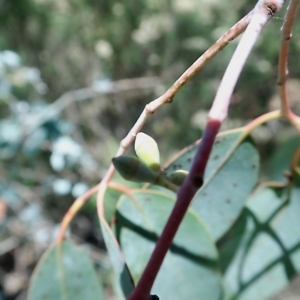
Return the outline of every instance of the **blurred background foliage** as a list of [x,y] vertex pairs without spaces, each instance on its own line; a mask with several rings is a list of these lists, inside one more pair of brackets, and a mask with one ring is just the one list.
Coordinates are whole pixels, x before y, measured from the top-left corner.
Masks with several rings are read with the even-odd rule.
[[[37,259],[53,239],[60,220],[74,199],[101,180],[121,140],[132,126],[147,103],[159,96],[217,39],[238,20],[250,10],[256,1],[168,0],[117,1],[93,0],[0,0],[0,158],[1,162],[0,181],[0,211],[1,225],[0,260],[0,278],[3,299],[25,299],[28,279]],[[225,69],[236,46],[236,40],[229,45],[181,90],[172,103],[157,111],[143,129],[158,141],[164,161],[177,151],[200,137],[205,124],[206,115]],[[268,24],[249,59],[232,97],[232,103],[228,120],[224,123],[224,129],[235,128],[268,111],[279,107],[279,99],[277,91],[277,65],[280,36],[284,10]],[[287,168],[293,151],[300,143],[293,130],[283,121],[274,121],[254,131],[253,136],[260,149],[263,165],[262,178],[283,180],[282,171]],[[101,256],[99,267],[104,277],[110,275],[103,246],[94,207],[92,202],[72,225],[71,235],[79,241],[87,243],[94,257]],[[296,36],[300,26],[298,21],[294,27],[295,37],[291,40],[289,62],[289,80],[288,85],[292,108],[299,113],[300,75],[299,61],[300,39]],[[278,147],[288,140],[285,147]],[[107,298],[111,291],[107,288]]]

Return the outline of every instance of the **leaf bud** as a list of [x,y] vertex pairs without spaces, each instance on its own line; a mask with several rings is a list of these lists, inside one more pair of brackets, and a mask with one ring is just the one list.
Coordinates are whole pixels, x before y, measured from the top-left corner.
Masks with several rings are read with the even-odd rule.
[[138,132],[135,142],[135,150],[137,155],[143,163],[144,162],[152,171],[156,172],[160,172],[161,171],[160,162],[160,156],[158,146],[155,140],[151,137],[144,133],[140,132],[139,134]]
[[159,175],[158,173],[154,173],[150,168],[137,158],[136,157],[128,156],[120,156],[112,159],[112,162],[116,169],[124,179],[136,182],[146,182],[150,183],[155,184]]
[[178,186],[182,185],[184,181],[189,173],[188,171],[182,170],[176,170],[176,171],[168,175],[167,174],[167,179],[168,177],[169,181]]

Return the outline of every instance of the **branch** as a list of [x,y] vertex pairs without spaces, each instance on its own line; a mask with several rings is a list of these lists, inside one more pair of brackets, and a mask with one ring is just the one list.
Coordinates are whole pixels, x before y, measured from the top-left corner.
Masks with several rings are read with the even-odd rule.
[[[230,98],[232,94],[238,78],[244,65],[247,58],[262,28],[266,23],[269,19],[272,16],[276,13],[278,9],[275,5],[278,2],[284,2],[282,1],[273,1],[260,0],[255,8],[255,11],[250,23],[231,60],[227,68],[222,81],[215,97],[212,108],[208,116],[214,119],[215,118],[220,118],[221,122],[227,117],[227,111],[229,106]],[[219,114],[221,110],[221,116]]]
[[187,178],[179,190],[177,196],[177,200],[174,207],[149,261],[135,289],[128,300],[149,300],[149,295],[155,279],[167,252],[186,212],[194,196],[203,183],[203,178],[207,162],[217,134],[221,124],[227,115],[229,101],[238,78],[246,60],[261,30],[266,23],[279,9],[282,5],[284,1],[259,1],[255,8],[252,18],[227,68],[208,116],[208,122],[202,139],[200,143],[189,174]]
[[52,118],[56,116],[69,105],[74,102],[78,102],[93,98],[93,97],[98,96],[121,93],[132,90],[154,88],[161,84],[159,77],[141,77],[143,78],[126,79],[108,83],[102,86],[93,85],[93,86],[67,92],[62,95],[53,103],[47,106],[42,112],[37,115],[31,116],[28,117],[24,125],[24,128],[22,136],[26,137],[34,131],[40,126]]
[[288,72],[288,61],[289,43],[292,36],[292,29],[297,12],[300,0],[291,0],[287,9],[282,29],[281,45],[280,50],[278,68],[278,84],[280,88],[281,103],[281,107],[282,113],[287,119],[291,121],[291,123],[295,125],[294,119],[297,118],[291,110],[288,97],[287,90],[287,86],[286,84]]

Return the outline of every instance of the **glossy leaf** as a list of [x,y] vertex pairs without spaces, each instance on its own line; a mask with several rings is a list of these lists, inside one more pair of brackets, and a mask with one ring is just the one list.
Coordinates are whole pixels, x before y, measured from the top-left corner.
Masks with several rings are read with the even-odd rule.
[[[200,220],[190,209],[185,216],[183,221],[177,233],[171,248],[166,257],[153,287],[152,293],[157,295],[163,300],[202,299],[219,300],[222,294],[222,288],[219,273],[217,266],[218,262],[218,254],[212,239],[209,234],[204,225]],[[156,191],[145,191],[139,190],[134,193],[135,202],[130,199],[126,196],[122,196],[118,206],[116,226],[117,236],[125,255],[128,266],[135,281],[138,281],[153,250],[158,236],[160,235],[174,204],[174,197],[162,192]]]
[[95,300],[99,300],[104,299],[102,288],[99,279],[89,258],[84,252],[80,250],[71,243],[66,241],[60,244],[55,244],[45,253],[37,266],[31,279],[28,295],[28,300],[51,300],[55,299],[72,300],[80,300],[84,299]]
[[[228,289],[228,299],[251,300],[263,300],[279,292],[296,274],[300,272],[300,200],[300,176],[295,173],[295,183],[285,188],[265,188],[260,190],[252,197],[249,200],[240,221],[236,225],[230,236],[226,237],[220,248],[222,260],[228,260],[225,272],[225,279]],[[233,257],[228,256],[228,251],[233,240],[240,241],[231,249],[234,253]],[[238,227],[243,223],[246,225],[240,231]]]
[[[202,187],[195,196],[191,206],[196,213],[204,222],[215,240],[217,240],[223,236],[234,223],[240,214],[243,208],[246,199],[258,180],[259,162],[259,158],[257,150],[250,139],[244,139],[244,134],[243,129],[220,134],[217,138],[210,156],[205,174],[204,183]],[[181,152],[169,165],[166,169],[167,174],[179,169],[189,170],[198,145],[195,144]]]

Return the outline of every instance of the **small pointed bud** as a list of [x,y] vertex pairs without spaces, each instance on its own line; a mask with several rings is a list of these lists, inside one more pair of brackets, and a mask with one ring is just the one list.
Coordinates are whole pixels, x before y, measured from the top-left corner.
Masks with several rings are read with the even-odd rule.
[[150,170],[148,166],[147,166],[137,158],[136,157],[128,156],[120,156],[112,159],[112,162],[116,169],[124,179],[131,181],[138,182],[145,182],[155,184],[156,181],[159,175]]
[[185,179],[189,173],[190,172],[188,172],[184,170],[178,170],[172,173],[167,176],[169,180],[169,181],[178,186],[182,185]]
[[160,162],[160,156],[158,146],[156,142],[153,138],[149,136],[144,133],[140,132],[139,134],[138,132],[135,142],[135,150],[137,155],[149,168],[155,172],[159,172],[161,171]]

